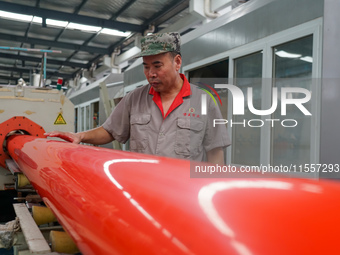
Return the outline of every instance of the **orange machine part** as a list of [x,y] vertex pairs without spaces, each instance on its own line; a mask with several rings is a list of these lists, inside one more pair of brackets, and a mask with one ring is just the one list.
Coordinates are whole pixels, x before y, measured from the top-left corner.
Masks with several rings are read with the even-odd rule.
[[5,160],[10,158],[9,157],[5,152],[4,150],[4,146],[3,146],[7,136],[10,132],[19,130],[23,131],[27,134],[31,135],[35,137],[45,138],[47,136],[44,136],[45,130],[39,125],[27,118],[23,116],[16,116],[0,124],[0,166],[7,168],[6,167]]

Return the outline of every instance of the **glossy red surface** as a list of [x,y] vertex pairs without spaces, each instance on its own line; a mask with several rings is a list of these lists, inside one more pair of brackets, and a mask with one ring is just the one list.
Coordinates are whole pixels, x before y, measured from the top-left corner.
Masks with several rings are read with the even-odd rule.
[[83,254],[219,254],[241,254],[245,255],[258,254],[338,254],[340,249],[338,244],[340,205],[340,187],[338,183],[286,178],[227,178],[223,179],[199,178],[190,178],[190,162],[188,161],[131,153],[25,136],[13,136],[8,139],[8,151],[62,224],[74,239]]

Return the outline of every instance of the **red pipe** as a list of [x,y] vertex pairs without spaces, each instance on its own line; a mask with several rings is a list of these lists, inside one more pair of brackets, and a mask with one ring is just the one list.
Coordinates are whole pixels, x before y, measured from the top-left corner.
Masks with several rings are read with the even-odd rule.
[[23,135],[10,137],[7,142],[8,151],[31,182],[44,201],[56,215],[59,221],[74,239],[83,254],[205,254],[271,254],[337,254],[339,250],[338,242],[340,206],[340,187],[337,183],[285,178],[224,178],[190,178],[190,161],[112,150],[38,138]]

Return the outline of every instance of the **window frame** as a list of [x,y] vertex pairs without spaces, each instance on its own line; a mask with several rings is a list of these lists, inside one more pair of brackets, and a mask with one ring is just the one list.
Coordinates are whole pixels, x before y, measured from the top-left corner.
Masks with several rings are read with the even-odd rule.
[[[229,78],[231,82],[234,77],[234,71],[235,59],[254,53],[261,51],[263,53],[262,70],[262,75],[263,81],[270,81],[273,77],[273,48],[278,45],[311,35],[313,36],[313,56],[312,81],[311,90],[313,91],[311,101],[311,132],[310,137],[311,141],[310,146],[310,164],[318,164],[320,160],[320,143],[321,99],[321,86],[322,64],[322,34],[323,18],[316,19],[282,31],[248,44],[236,48],[187,65],[182,67],[182,72],[188,75],[188,72],[200,67],[216,62],[223,59],[229,59]],[[261,152],[260,161],[262,165],[270,165],[271,155],[271,129],[270,125],[266,125],[261,129],[260,148]],[[272,82],[262,82],[262,109],[267,109],[271,107]],[[230,92],[228,98],[228,119],[232,118],[232,98]],[[237,165],[231,162],[232,145],[227,148],[226,153],[227,164]],[[318,173],[301,173],[305,177],[318,178]],[[233,128],[228,128],[228,134],[232,137]]]
[[[99,98],[94,98],[96,99],[93,99],[84,103],[79,104],[75,106],[75,109],[78,109],[78,116],[76,126],[77,124],[77,130],[78,132],[82,132],[87,130],[86,128],[87,126],[91,128],[93,125],[93,115],[94,113],[93,104],[98,102],[99,104]],[[86,107],[89,107],[89,116],[87,116],[86,111]],[[83,125],[84,129],[82,127]]]

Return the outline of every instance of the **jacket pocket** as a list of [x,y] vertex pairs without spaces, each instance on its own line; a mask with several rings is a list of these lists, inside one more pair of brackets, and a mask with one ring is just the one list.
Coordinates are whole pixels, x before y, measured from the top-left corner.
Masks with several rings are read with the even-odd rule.
[[204,122],[200,120],[193,119],[187,118],[178,118],[177,121],[176,139],[175,144],[175,153],[181,155],[186,157],[186,158],[194,156],[201,152],[204,133]]
[[147,133],[148,125],[151,119],[151,115],[149,114],[132,114],[130,118],[130,150],[134,152],[141,152],[143,153],[148,146],[148,140]]

